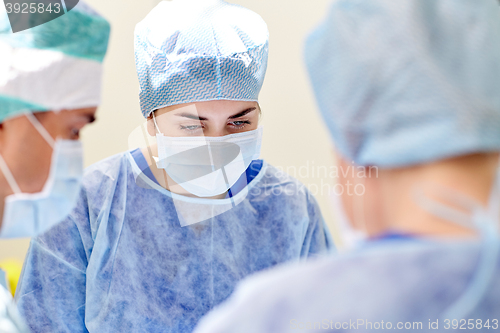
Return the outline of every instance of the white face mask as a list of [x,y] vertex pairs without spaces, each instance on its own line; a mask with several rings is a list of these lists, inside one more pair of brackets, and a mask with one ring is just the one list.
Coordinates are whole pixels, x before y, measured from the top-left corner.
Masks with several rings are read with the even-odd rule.
[[0,233],[0,238],[34,237],[48,230],[56,224],[60,222],[69,214],[76,203],[81,186],[83,171],[83,149],[80,141],[66,140],[54,140],[32,114],[26,114],[28,118],[38,131],[53,148],[52,160],[49,175],[42,191],[38,193],[22,193],[10,170],[0,154],[0,167],[14,194],[6,197],[2,225]]
[[[213,197],[227,192],[248,168],[252,161],[259,158],[262,139],[263,130],[261,126],[256,130],[220,137],[167,137],[160,133],[156,135],[159,156],[154,158],[158,168],[165,169],[170,178],[188,192],[199,197]],[[159,131],[153,112],[155,125]]]

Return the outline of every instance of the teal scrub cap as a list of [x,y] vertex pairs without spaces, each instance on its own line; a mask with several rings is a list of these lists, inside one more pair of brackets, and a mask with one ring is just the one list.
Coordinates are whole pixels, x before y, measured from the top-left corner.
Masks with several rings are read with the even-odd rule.
[[[51,21],[23,31],[13,33],[12,28],[17,22],[10,21],[5,7],[0,5],[0,52],[2,59],[0,66],[0,122],[28,111],[56,111],[64,109],[75,109],[100,105],[102,66],[102,62],[107,50],[110,31],[110,24],[81,0],[76,6],[63,15]],[[18,16],[19,19],[31,19]]]

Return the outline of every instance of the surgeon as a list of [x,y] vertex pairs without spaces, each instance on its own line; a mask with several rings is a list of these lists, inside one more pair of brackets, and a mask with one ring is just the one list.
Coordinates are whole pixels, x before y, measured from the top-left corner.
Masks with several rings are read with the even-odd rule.
[[[329,130],[339,156],[338,166],[346,168],[353,165],[367,172],[345,173],[339,180],[339,185],[364,185],[365,195],[332,194],[334,206],[351,249],[345,254],[268,271],[243,281],[229,300],[201,321],[196,333],[328,331],[349,332],[391,331],[395,330],[445,332],[467,328],[474,331],[490,331],[499,329],[500,299],[500,243],[498,233],[500,198],[500,180],[498,172],[500,144],[500,14],[496,0],[338,0],[333,3],[326,19],[308,38],[305,52],[308,68],[321,113]],[[379,168],[370,178],[368,169]]]
[[147,147],[122,153],[100,162],[86,170],[78,206],[64,222],[32,242],[25,264],[17,299],[34,332],[191,332],[201,316],[229,297],[237,281],[250,274],[288,261],[297,261],[322,254],[333,247],[316,201],[302,184],[259,159],[263,130],[258,126],[260,113],[258,97],[265,75],[268,55],[268,29],[261,17],[247,9],[219,0],[175,0],[161,2],[136,28],[135,54],[140,86],[141,111],[147,120],[143,135],[156,141]]
[[[0,6],[0,119],[0,238],[34,237],[54,227],[68,215],[75,204],[80,191],[83,172],[83,159],[79,131],[86,125],[94,121],[96,109],[100,102],[102,62],[107,49],[110,30],[110,24],[81,1],[76,7],[66,14],[49,22],[21,32],[13,33],[13,28],[41,17],[28,14],[8,17],[4,5]],[[0,332],[27,332],[27,328],[17,311],[5,286],[0,286]]]

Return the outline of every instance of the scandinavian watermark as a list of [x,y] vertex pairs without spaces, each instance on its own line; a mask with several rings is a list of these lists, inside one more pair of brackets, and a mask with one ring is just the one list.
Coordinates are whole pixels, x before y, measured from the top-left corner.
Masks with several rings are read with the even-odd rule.
[[[325,196],[334,195],[339,196],[343,195],[352,196],[363,196],[366,191],[364,180],[379,177],[379,168],[375,166],[363,167],[353,164],[345,166],[332,165],[328,166],[324,165],[318,165],[313,161],[308,161],[304,164],[300,166],[275,167],[278,171],[269,175],[271,177],[275,177],[280,178],[288,176],[301,180],[307,190],[314,196]],[[293,196],[304,190],[304,186],[300,186],[295,183],[290,183],[285,186],[269,188],[265,190],[273,192],[271,194],[277,196],[282,195]],[[261,188],[256,188],[251,191],[254,195],[260,195]],[[251,164],[250,168],[254,167]],[[310,180],[316,180],[311,182]]]

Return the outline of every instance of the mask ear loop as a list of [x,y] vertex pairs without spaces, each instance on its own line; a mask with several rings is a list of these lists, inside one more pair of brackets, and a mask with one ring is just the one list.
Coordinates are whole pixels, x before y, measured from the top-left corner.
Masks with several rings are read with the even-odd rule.
[[[4,159],[0,154],[0,168],[6,179],[10,187],[15,194],[21,194],[22,192]],[[31,112],[24,113],[28,119],[41,135],[47,142],[54,149],[55,142],[52,137]]]
[[499,240],[498,229],[500,198],[500,173],[497,173],[494,185],[490,195],[490,199],[486,210],[478,208],[473,216],[473,221],[481,234],[482,244],[482,249],[479,260],[478,267],[468,288],[454,304],[448,308],[443,318],[455,319],[466,319],[487,292],[487,288],[491,283],[494,277],[500,252],[500,244]]
[[463,226],[475,229],[481,237],[481,244],[482,244],[477,267],[473,274],[472,279],[466,289],[452,305],[448,307],[442,316],[443,320],[464,319],[474,310],[481,301],[493,279],[500,250],[500,243],[498,240],[497,228],[493,226],[495,221],[494,211],[498,211],[494,206],[492,210],[491,204],[500,204],[500,193],[498,188],[498,183],[495,183],[495,187],[492,193],[490,204],[487,210],[483,209],[480,205],[474,203],[469,199],[456,193],[439,188],[436,192],[444,198],[446,197],[471,212],[472,216],[457,211],[443,204],[434,201],[425,196],[421,188],[415,194],[415,199],[419,205],[430,213],[436,216]]
[[158,134],[162,134],[159,129],[159,127],[156,121],[155,115],[155,111],[153,111],[152,114],[155,127],[156,130]]
[[[471,220],[470,215],[456,210],[446,205],[433,200],[424,194],[423,188],[419,187],[414,190],[414,199],[418,205],[429,213],[444,220],[446,220],[470,229],[476,229]],[[478,206],[471,203],[471,202],[455,193],[449,192],[441,188],[433,187],[434,192],[442,197],[440,198],[449,198],[467,211],[472,212],[477,211]]]
[[[155,111],[152,111],[152,115],[155,127],[158,134],[163,135],[160,131],[157,122],[156,123]],[[164,182],[167,187],[168,185],[169,187],[167,174],[165,169],[160,169],[162,170],[162,174],[164,178]],[[149,147],[148,148],[151,155],[150,155],[155,161],[155,157],[153,157],[152,153]],[[168,191],[168,188],[167,189]]]
[[15,194],[21,194],[22,192],[19,187],[15,179],[5,161],[2,155],[0,153],[0,168],[4,175],[10,187]]
[[493,280],[495,273],[500,250],[500,244],[496,235],[496,230],[492,227],[488,217],[483,215],[477,223],[482,224],[481,231],[482,246],[478,261],[477,267],[472,277],[472,280],[464,292],[460,295],[459,299],[452,304],[445,312],[442,320],[447,319],[467,319],[469,315],[476,307],[487,293],[488,287]]
[[35,128],[39,133],[47,142],[54,150],[55,143],[54,139],[48,132],[45,128],[31,112],[25,114],[28,119]]
[[[500,166],[497,170],[496,178],[490,195],[490,199],[488,205],[488,211],[490,215],[493,219],[495,221],[494,228],[498,235],[500,224]],[[499,162],[500,164],[500,159]]]

